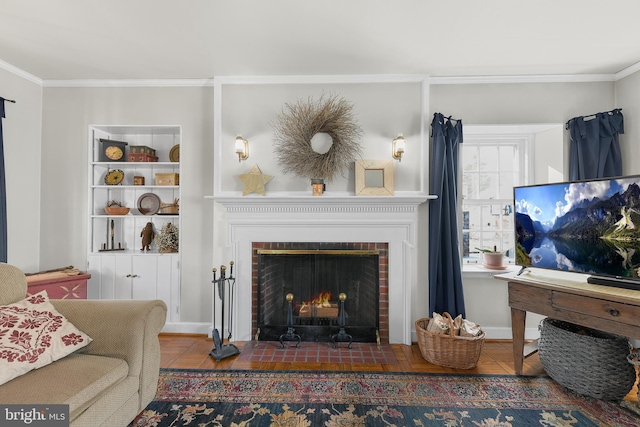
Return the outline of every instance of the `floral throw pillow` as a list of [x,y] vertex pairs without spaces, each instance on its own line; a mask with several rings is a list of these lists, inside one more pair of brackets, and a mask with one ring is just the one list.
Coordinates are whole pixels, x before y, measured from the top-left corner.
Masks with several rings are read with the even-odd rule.
[[79,330],[57,311],[50,302],[46,291],[42,291],[18,302],[0,307],[0,385],[26,373],[51,363],[89,344],[93,340],[88,336]]

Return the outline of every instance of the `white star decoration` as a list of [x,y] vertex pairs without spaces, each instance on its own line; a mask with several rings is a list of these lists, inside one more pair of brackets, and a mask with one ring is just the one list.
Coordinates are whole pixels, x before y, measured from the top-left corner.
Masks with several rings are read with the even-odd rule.
[[240,180],[244,183],[243,196],[252,193],[256,193],[265,196],[265,184],[273,178],[273,176],[263,174],[257,164],[251,169],[249,174],[243,174],[239,175]]

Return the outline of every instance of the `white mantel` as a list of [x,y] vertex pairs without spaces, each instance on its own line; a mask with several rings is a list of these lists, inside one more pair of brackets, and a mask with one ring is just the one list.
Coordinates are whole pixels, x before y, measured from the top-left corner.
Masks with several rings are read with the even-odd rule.
[[397,193],[393,196],[369,197],[327,194],[316,197],[307,194],[292,193],[263,196],[253,194],[244,197],[234,194],[209,197],[226,209],[227,239],[236,266],[235,273],[237,281],[233,325],[233,339],[241,341],[251,340],[251,310],[252,242],[386,242],[389,246],[389,342],[411,345],[411,296],[416,284],[415,246],[417,237],[418,205],[436,197],[421,193]]

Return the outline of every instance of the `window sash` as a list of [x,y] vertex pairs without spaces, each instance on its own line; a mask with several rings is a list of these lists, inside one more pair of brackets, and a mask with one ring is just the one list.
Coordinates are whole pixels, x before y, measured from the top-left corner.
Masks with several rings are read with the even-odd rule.
[[460,192],[459,214],[460,222],[460,240],[462,244],[462,264],[478,264],[482,262],[480,252],[475,247],[491,249],[495,246],[505,253],[505,258],[508,263],[514,263],[515,232],[514,234],[513,186],[525,185],[528,181],[528,174],[532,135],[484,135],[480,137],[466,136],[462,149],[460,176],[463,187]]

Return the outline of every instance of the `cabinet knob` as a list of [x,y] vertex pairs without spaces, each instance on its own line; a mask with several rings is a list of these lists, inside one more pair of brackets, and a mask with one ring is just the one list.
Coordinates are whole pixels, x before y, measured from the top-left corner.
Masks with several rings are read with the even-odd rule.
[[616,317],[620,316],[620,311],[615,309],[609,309],[609,314],[612,316]]
[[136,278],[139,276],[136,274],[135,274],[130,277]]
[[127,274],[126,276],[127,278],[131,278],[133,276],[131,274]]

